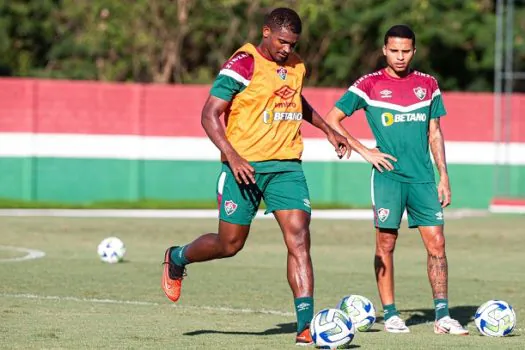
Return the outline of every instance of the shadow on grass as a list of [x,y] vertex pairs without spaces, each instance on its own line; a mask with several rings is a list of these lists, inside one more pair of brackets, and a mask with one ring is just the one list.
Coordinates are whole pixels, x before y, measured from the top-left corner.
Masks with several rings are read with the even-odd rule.
[[289,334],[296,333],[296,323],[295,322],[291,323],[285,323],[276,325],[276,327],[272,328],[262,331],[258,332],[238,331],[230,331],[208,330],[200,330],[184,333],[184,335],[193,336],[207,334],[219,334],[242,335],[268,335],[285,334]]
[[[288,323],[278,324],[273,328],[258,332],[238,331],[231,331],[209,330],[200,330],[189,332],[182,334],[188,336],[193,336],[214,334],[237,335],[250,335],[261,336],[283,334],[296,334],[296,323],[294,322],[292,323]],[[349,344],[345,349],[359,348],[359,345]]]
[[[405,318],[406,326],[410,326],[434,322],[435,318],[435,309],[405,309],[399,311],[403,314],[410,314],[409,318]],[[451,317],[455,319],[462,325],[466,325],[474,320],[475,313],[478,307],[479,306],[467,305],[465,306],[456,306],[449,309]],[[377,317],[376,323],[383,323],[383,317]]]

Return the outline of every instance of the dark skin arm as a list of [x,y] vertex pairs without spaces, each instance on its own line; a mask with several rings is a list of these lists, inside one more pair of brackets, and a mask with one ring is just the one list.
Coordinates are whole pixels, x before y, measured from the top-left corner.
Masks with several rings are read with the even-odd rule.
[[254,170],[252,166],[236,152],[231,143],[227,140],[223,124],[220,120],[220,116],[228,109],[229,102],[210,95],[204,105],[201,117],[201,123],[206,133],[210,139],[223,154],[225,155],[231,169],[238,183],[244,183],[246,184],[255,183]]
[[444,139],[440,124],[440,118],[430,119],[428,138],[431,151],[440,176],[440,179],[438,187],[438,193],[441,204],[443,208],[451,204],[451,191],[446,160]]
[[326,134],[328,140],[334,147],[337,154],[340,159],[346,154],[347,158],[349,158],[351,154],[351,148],[346,138],[333,129],[330,125],[328,125],[322,117],[313,109],[304,96],[301,96],[302,100],[303,108],[303,119],[322,131]]

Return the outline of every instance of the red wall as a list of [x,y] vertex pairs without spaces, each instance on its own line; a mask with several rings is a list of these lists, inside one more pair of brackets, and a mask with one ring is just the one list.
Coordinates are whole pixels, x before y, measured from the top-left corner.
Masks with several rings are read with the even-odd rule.
[[[209,91],[209,86],[175,85],[112,84],[95,82],[59,81],[24,79],[0,79],[0,132],[77,133],[108,134],[139,134],[155,136],[205,136],[200,124],[200,112]],[[444,99],[448,114],[442,121],[446,139],[458,141],[490,141],[494,140],[493,97],[491,93],[459,93],[444,93]],[[309,88],[303,92],[312,105],[323,115],[330,109],[338,98],[344,93],[345,89]],[[525,119],[522,114],[525,109],[525,95],[515,94],[512,98],[513,113],[510,119],[511,125],[511,140],[515,142],[525,142]],[[344,122],[357,137],[372,138],[362,112]],[[303,130],[306,137],[322,137],[323,135],[306,123]]]

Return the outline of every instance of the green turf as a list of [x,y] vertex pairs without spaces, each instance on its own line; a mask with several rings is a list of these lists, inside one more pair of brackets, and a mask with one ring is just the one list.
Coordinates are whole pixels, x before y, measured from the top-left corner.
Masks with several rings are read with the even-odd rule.
[[[0,349],[69,349],[92,348],[125,349],[294,349],[295,320],[292,301],[285,273],[285,251],[277,225],[273,220],[257,220],[245,249],[233,258],[190,266],[180,302],[174,305],[165,298],[160,288],[161,262],[165,248],[171,244],[187,242],[200,233],[214,231],[216,224],[215,220],[11,218],[0,218],[0,246],[18,246],[45,251],[47,255],[41,259],[19,262],[0,262]],[[417,231],[402,230],[396,253],[397,304],[412,330],[410,334],[389,334],[383,331],[381,318],[370,332],[357,334],[352,344],[357,347],[379,349],[413,349],[478,348],[510,349],[523,348],[524,338],[522,315],[525,305],[524,259],[523,255],[525,218],[517,215],[456,220],[447,222],[447,241],[450,270],[450,302],[452,315],[469,326],[471,337],[435,336],[432,329],[433,310],[430,290],[426,277],[426,255]],[[335,306],[341,297],[350,293],[366,295],[380,309],[372,267],[374,238],[368,221],[313,221],[312,226],[313,255],[316,281],[316,309]],[[480,337],[472,320],[476,307],[493,298],[507,299],[515,308],[519,322],[512,336],[505,338]],[[111,235],[120,236],[129,248],[125,263],[113,265],[101,263],[96,255],[96,247],[100,240]],[[25,254],[0,250],[0,260]]]

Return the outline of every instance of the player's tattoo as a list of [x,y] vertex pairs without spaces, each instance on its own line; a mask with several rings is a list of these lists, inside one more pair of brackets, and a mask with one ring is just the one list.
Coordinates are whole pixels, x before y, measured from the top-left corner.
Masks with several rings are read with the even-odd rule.
[[446,256],[437,256],[428,254],[428,258],[427,263],[428,274],[433,294],[433,299],[438,299],[447,298],[448,290],[448,265]]
[[435,163],[440,175],[443,174],[447,174],[447,168],[445,152],[444,138],[440,126],[439,119],[435,119],[432,123],[433,124],[430,132],[429,139],[430,146],[435,162]]

